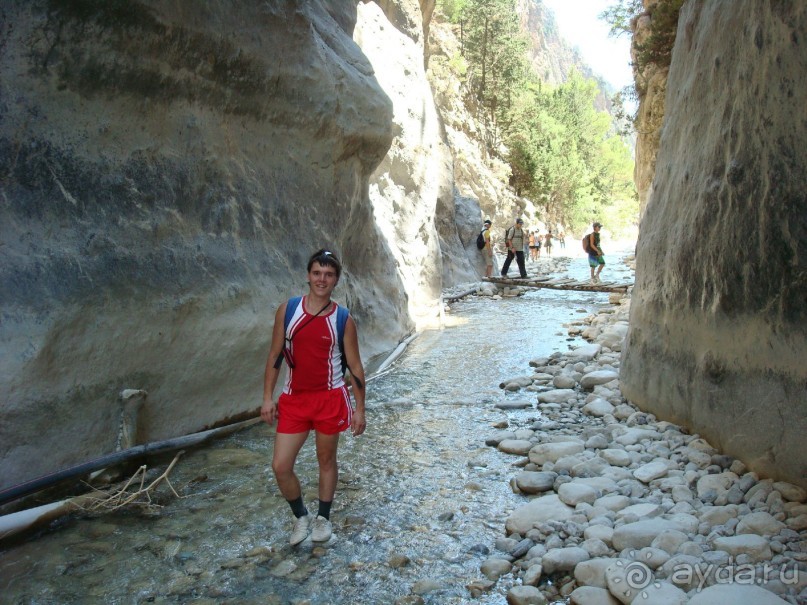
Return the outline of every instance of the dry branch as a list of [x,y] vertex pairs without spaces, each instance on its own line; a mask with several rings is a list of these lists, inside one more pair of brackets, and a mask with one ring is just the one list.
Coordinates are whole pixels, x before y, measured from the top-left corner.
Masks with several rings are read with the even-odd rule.
[[[94,489],[94,493],[87,496],[86,501],[76,505],[80,510],[93,513],[114,511],[127,506],[142,506],[146,508],[156,508],[160,506],[153,501],[151,495],[161,483],[167,484],[171,491],[177,498],[181,498],[170,482],[168,476],[175,465],[183,454],[185,450],[180,450],[165,471],[147,486],[145,485],[147,465],[142,465],[137,470],[123,485],[106,490]],[[134,484],[135,489],[130,491]]]

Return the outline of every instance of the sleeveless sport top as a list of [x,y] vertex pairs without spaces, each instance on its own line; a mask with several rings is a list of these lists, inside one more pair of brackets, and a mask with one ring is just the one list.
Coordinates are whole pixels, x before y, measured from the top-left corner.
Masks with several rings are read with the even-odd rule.
[[323,391],[339,388],[345,385],[342,367],[342,360],[338,342],[336,302],[328,313],[315,316],[305,311],[307,297],[303,297],[290,321],[287,336],[291,335],[291,352],[294,362],[294,368],[290,368],[283,392],[289,394],[311,391]]

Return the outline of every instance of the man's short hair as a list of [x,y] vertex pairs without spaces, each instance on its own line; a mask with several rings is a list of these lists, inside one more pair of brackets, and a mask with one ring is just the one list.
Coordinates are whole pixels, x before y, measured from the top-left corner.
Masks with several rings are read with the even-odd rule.
[[519,217],[516,221],[517,224],[523,224],[523,220],[520,218]]
[[489,219],[488,219],[484,221],[484,224],[488,225],[492,224],[491,220]]
[[337,279],[340,279],[342,267],[337,257],[331,252],[325,249],[320,249],[311,256],[307,265],[307,272],[310,272],[312,267],[315,262],[323,266],[328,266],[334,268],[336,272]]

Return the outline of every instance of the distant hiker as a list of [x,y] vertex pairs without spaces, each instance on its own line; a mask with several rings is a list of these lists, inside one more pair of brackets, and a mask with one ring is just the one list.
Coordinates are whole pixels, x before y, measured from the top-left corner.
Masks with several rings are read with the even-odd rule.
[[[275,315],[271,346],[265,370],[263,404],[261,410],[261,418],[271,426],[278,419],[272,466],[281,493],[288,502],[296,519],[289,543],[294,546],[305,540],[310,530],[312,542],[327,542],[333,533],[329,517],[338,477],[337,454],[340,433],[350,428],[354,436],[362,435],[366,427],[365,408],[364,372],[360,356],[356,325],[347,311],[331,300],[331,295],[341,275],[341,264],[333,253],[321,248],[310,257],[307,267],[309,291],[306,296],[291,299],[280,306]],[[316,518],[310,515],[303,501],[300,483],[294,469],[297,456],[312,428],[315,432],[316,450],[319,468],[319,506]],[[276,403],[273,396],[283,358],[289,365],[288,379]],[[344,375],[345,365],[350,371],[356,407],[352,409]]]
[[600,283],[599,276],[605,264],[604,254],[600,245],[600,230],[602,225],[598,222],[593,222],[593,232],[588,235],[589,240],[588,255],[592,283]]
[[547,256],[551,256],[552,240],[552,233],[550,229],[545,236],[545,241],[544,246],[545,252]]
[[536,231],[529,231],[529,246],[530,260],[534,261],[537,260],[537,252],[536,241],[539,237]]
[[527,278],[524,256],[524,249],[525,235],[522,227],[523,223],[522,219],[518,218],[513,225],[506,231],[505,244],[507,251],[507,256],[501,271],[502,277],[507,277],[507,273],[510,265],[515,256],[519,269],[521,278]]
[[565,232],[561,231],[558,236],[558,240],[560,245],[560,248],[565,249]]
[[491,277],[493,269],[493,252],[491,244],[491,239],[490,228],[492,223],[490,219],[486,219],[483,224],[483,228],[480,234],[482,240],[483,246],[481,249],[482,256],[486,264],[485,277]]

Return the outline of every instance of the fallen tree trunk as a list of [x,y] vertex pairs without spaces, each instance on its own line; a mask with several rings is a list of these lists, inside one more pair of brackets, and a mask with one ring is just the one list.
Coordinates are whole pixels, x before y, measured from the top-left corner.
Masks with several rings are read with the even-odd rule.
[[110,467],[150,455],[154,455],[200,444],[210,439],[228,434],[260,422],[260,418],[254,418],[249,420],[226,426],[184,436],[137,446],[100,457],[90,461],[49,474],[7,489],[0,492],[0,505],[8,503],[52,486],[65,480],[90,473],[97,470]]

